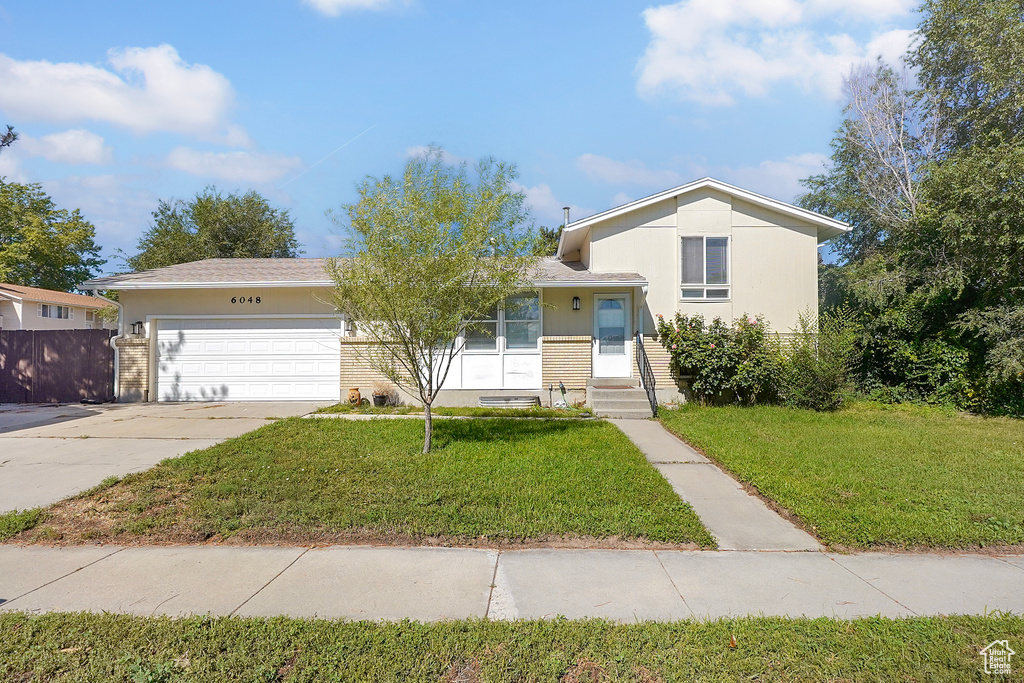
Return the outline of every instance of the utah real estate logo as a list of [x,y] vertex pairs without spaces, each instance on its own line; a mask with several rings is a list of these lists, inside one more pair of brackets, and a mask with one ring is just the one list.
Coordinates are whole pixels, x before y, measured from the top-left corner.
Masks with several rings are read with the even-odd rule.
[[984,672],[987,674],[1011,674],[1011,668],[1010,660],[1015,653],[1009,646],[1008,640],[998,640],[991,643],[979,652],[984,660]]

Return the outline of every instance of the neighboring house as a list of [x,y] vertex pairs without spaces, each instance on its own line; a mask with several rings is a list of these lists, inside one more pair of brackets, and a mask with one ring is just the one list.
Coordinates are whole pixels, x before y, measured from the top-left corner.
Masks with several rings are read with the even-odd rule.
[[[710,179],[703,179],[567,224],[555,257],[540,259],[533,273],[533,290],[512,298],[475,326],[488,332],[469,336],[447,380],[438,404],[474,404],[481,394],[536,394],[546,403],[549,387],[564,384],[573,400],[587,397],[589,386],[638,376],[635,334],[641,334],[663,401],[680,397],[679,388],[668,370],[668,355],[656,341],[655,315],[671,318],[677,311],[731,320],[743,314],[764,315],[774,330],[789,331],[802,310],[817,311],[817,245],[848,230],[845,223]],[[121,400],[338,400],[352,386],[368,395],[378,376],[364,364],[360,350],[368,344],[331,304],[331,284],[320,259],[213,259],[90,281],[82,288],[120,290],[122,336],[117,340]]]
[[0,284],[0,329],[7,330],[114,329],[117,323],[104,321],[97,312],[108,304],[93,297],[45,289],[8,284]]

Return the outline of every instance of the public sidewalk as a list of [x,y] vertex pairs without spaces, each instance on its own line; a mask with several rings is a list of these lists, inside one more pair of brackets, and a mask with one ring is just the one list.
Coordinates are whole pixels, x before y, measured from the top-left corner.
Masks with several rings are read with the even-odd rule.
[[995,610],[1024,613],[1024,556],[1003,556],[871,553],[847,555],[812,552],[561,550],[552,549],[504,551],[453,548],[342,546],[320,548],[193,546],[136,547],[86,546],[64,548],[0,546],[0,610],[43,611],[106,611],[150,615],[212,614],[428,621],[474,617],[505,619],[553,617],[602,617],[624,622],[758,615],[834,617],[982,614]]
[[760,499],[747,493],[737,482],[654,420],[613,420],[609,421],[621,430],[644,454],[647,459],[669,482],[677,494],[690,505],[723,550],[769,550],[814,551],[823,549],[816,539],[773,511]]

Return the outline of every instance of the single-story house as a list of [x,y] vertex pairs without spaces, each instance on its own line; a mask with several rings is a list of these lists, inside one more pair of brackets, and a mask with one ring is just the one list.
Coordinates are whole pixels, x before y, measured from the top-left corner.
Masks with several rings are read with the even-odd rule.
[[98,312],[108,304],[89,296],[39,288],[0,283],[0,329],[11,330],[113,329],[117,323],[102,319]]
[[[673,316],[677,311],[731,320],[743,314],[764,315],[774,330],[789,331],[802,310],[817,311],[817,246],[849,229],[845,223],[708,178],[646,197],[565,225],[556,256],[539,259],[533,273],[533,289],[516,297],[479,323],[489,333],[468,337],[438,400],[439,404],[474,404],[480,395],[535,394],[547,403],[549,387],[566,386],[571,399],[589,398],[588,386],[635,382],[639,374],[637,339],[642,341],[663,401],[679,398],[679,389],[668,368],[668,355],[656,340],[655,315]],[[89,290],[118,289],[122,315],[116,365],[120,400],[339,400],[354,386],[367,396],[378,377],[365,365],[360,349],[369,342],[331,305],[331,284],[321,259],[213,259],[91,280],[81,286]]]

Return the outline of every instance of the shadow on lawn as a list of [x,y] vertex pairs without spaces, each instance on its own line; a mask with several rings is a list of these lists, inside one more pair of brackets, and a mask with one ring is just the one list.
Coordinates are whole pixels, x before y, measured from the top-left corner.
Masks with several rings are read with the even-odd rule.
[[578,435],[588,430],[601,429],[601,423],[597,421],[504,419],[500,418],[488,418],[484,419],[450,420],[438,420],[433,423],[433,439],[435,447],[443,448],[454,442],[490,442],[499,441],[505,443],[532,441],[537,439],[566,437],[570,435]]

